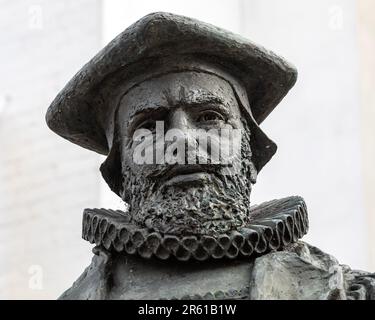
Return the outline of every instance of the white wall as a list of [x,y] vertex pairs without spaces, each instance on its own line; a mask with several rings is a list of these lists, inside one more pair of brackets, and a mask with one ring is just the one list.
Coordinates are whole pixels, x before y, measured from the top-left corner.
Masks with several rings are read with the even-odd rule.
[[54,134],[47,127],[44,120],[46,111],[52,99],[81,66],[99,50],[101,25],[100,2],[91,0],[37,1],[18,0],[14,1],[0,1],[0,71],[0,277],[0,299],[17,298],[56,298],[74,282],[91,260],[90,245],[81,239],[82,208],[99,205],[99,191],[98,158],[95,154],[77,147]]
[[375,158],[375,128],[374,124],[375,116],[375,92],[374,88],[375,80],[375,21],[374,17],[375,11],[375,1],[371,0],[358,0],[358,27],[360,50],[360,63],[361,77],[360,81],[361,89],[361,135],[362,157],[362,176],[363,180],[365,204],[367,219],[368,240],[370,253],[370,264],[371,270],[375,270],[375,231],[375,208],[374,204],[375,188],[375,172],[374,168]]

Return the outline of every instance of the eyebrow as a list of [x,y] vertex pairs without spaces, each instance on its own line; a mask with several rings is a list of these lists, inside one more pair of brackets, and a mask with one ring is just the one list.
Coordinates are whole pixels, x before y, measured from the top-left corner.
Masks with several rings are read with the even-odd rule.
[[137,118],[144,113],[151,115],[159,113],[166,113],[170,111],[170,106],[186,106],[194,108],[202,108],[204,111],[204,107],[208,108],[213,107],[223,113],[225,117],[229,117],[230,113],[228,109],[228,105],[222,97],[218,96],[206,91],[205,92],[201,92],[202,94],[198,96],[187,96],[184,94],[184,90],[180,90],[180,96],[178,101],[173,101],[168,92],[164,92],[166,100],[168,101],[168,105],[151,105],[153,106],[142,105],[138,106],[138,110],[136,110],[129,115],[129,129],[133,130],[143,119],[138,120]]
[[204,104],[225,104],[225,102],[223,98],[210,92],[211,91],[200,90],[199,89],[197,93],[190,94],[186,94],[185,89],[182,85],[179,91],[179,101],[176,102],[178,103],[174,103],[173,98],[168,90],[164,92],[165,97],[167,100],[171,105],[175,104],[180,105],[196,106],[200,106]]
[[169,110],[168,106],[166,105],[155,105],[151,106],[140,106],[143,108],[136,110],[129,115],[130,123],[130,124],[134,122],[134,118],[138,117],[141,114],[145,113],[152,114],[165,112]]
[[200,99],[196,101],[187,101],[183,104],[180,105],[184,106],[188,106],[194,108],[201,108],[201,110],[214,109],[217,111],[221,112],[224,116],[228,118],[230,115],[229,106],[222,98],[218,97],[214,96],[216,97],[206,97],[206,99]]
[[212,106],[216,106],[218,107],[227,114],[229,114],[227,107],[228,107],[223,98],[217,96],[212,94],[209,95],[205,94],[204,96],[196,97],[192,99],[189,97],[184,97],[176,102],[172,102],[172,100],[167,98],[169,104],[167,105],[137,106],[142,108],[137,110],[136,110],[129,115],[130,120],[131,119],[137,116],[142,113],[152,113],[165,112],[170,110],[170,105],[175,106],[201,107],[204,107],[205,105]]

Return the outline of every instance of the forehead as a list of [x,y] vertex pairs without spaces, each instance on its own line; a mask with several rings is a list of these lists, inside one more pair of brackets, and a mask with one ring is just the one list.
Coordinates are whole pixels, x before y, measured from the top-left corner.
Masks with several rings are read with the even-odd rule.
[[215,75],[202,72],[190,71],[171,73],[153,78],[145,81],[128,91],[120,100],[119,113],[124,116],[131,117],[136,114],[150,108],[167,107],[172,108],[184,104],[192,104],[219,103],[229,108],[237,103],[232,87],[227,81]]

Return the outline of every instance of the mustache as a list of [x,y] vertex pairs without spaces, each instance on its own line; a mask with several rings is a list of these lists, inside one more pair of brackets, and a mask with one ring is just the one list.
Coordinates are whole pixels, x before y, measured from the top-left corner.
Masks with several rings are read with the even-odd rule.
[[153,183],[153,190],[159,189],[159,187],[163,186],[168,180],[180,175],[186,175],[196,173],[203,173],[212,176],[217,182],[220,181],[220,185],[225,182],[225,178],[221,171],[226,166],[219,164],[173,164],[171,165],[158,165],[158,168],[154,168],[147,176],[148,180]]
[[215,174],[220,174],[220,171],[226,166],[219,164],[174,164],[170,165],[160,165],[156,168],[151,171],[147,176],[151,180],[169,179],[174,176],[182,174],[186,174],[200,172]]

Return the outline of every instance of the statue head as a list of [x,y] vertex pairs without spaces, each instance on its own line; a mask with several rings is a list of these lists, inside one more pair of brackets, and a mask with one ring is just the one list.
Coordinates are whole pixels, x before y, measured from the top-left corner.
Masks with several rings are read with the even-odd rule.
[[113,155],[115,160],[104,164],[103,173],[107,181],[113,181],[114,171],[121,178],[120,195],[129,205],[129,211],[135,223],[163,233],[176,234],[209,234],[228,231],[244,225],[249,218],[251,183],[255,182],[257,171],[252,161],[251,148],[251,131],[250,126],[243,114],[243,110],[235,92],[235,87],[227,80],[215,74],[207,72],[202,65],[200,70],[180,66],[180,71],[161,72],[150,76],[122,94],[115,113],[115,130],[113,152],[119,155]]
[[47,114],[47,122],[52,129],[69,140],[82,146],[107,155],[107,160],[101,165],[101,171],[110,188],[128,204],[130,216],[135,224],[164,234],[185,235],[215,235],[239,228],[247,224],[250,219],[250,193],[258,173],[276,152],[276,146],[260,129],[259,124],[272,110],[294,83],[296,75],[295,69],[281,58],[237,36],[189,18],[161,13],[157,13],[144,18],[122,33],[79,72],[53,102]]

